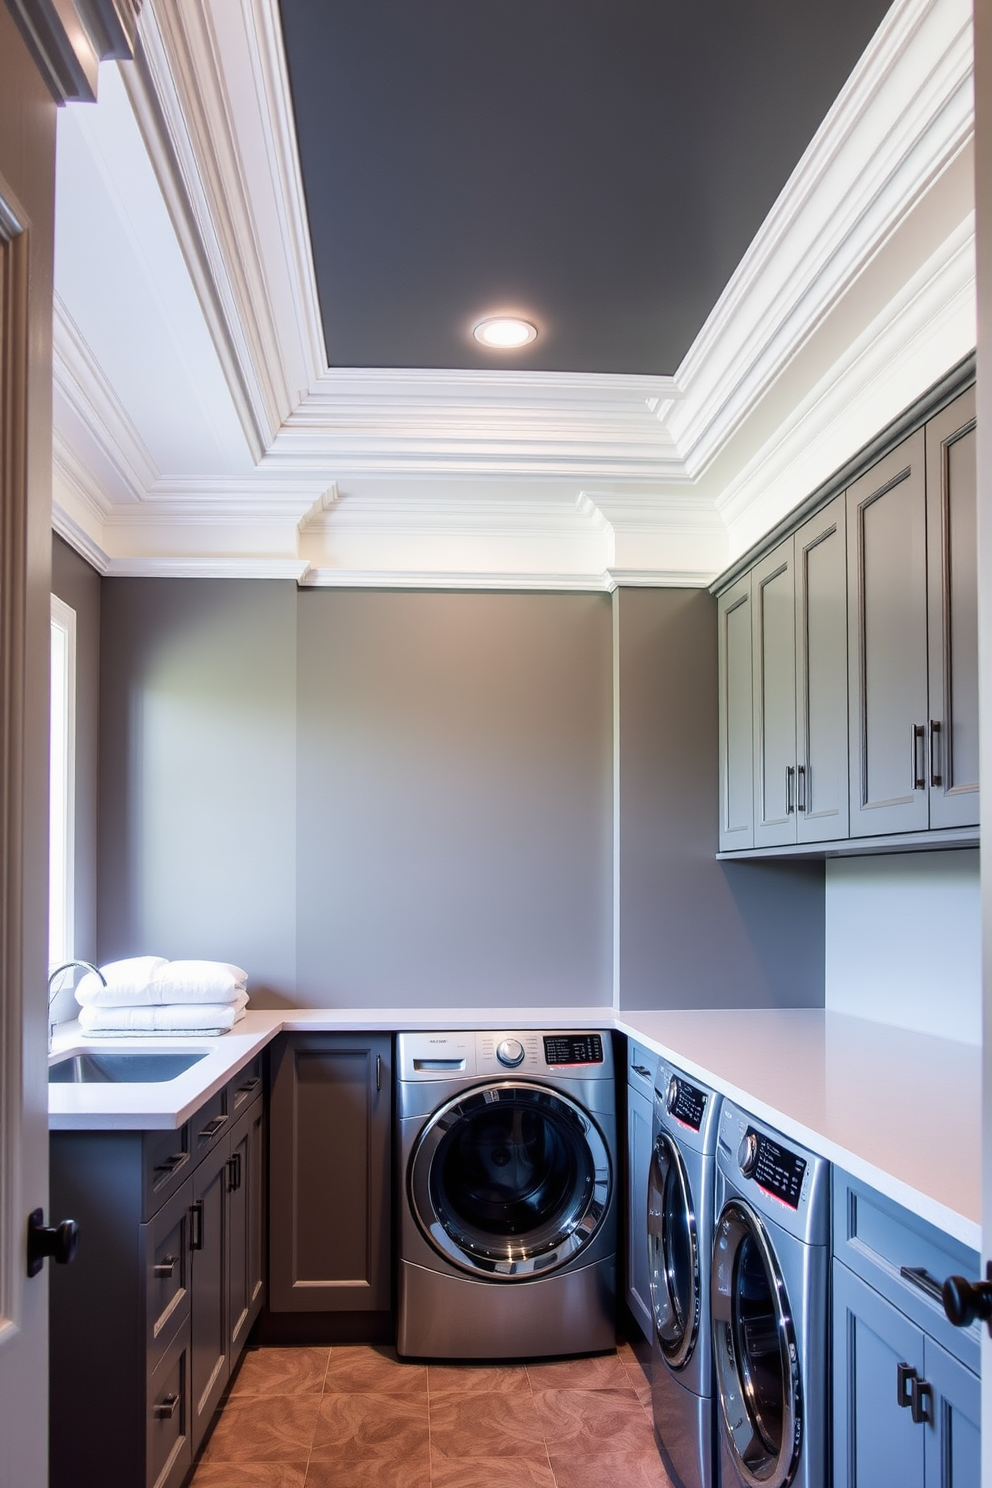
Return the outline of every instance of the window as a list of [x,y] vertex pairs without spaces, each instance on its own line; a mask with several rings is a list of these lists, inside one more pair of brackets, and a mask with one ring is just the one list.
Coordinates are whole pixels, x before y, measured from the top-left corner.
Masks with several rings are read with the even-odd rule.
[[76,613],[54,594],[51,599],[50,836],[49,925],[49,967],[73,958],[75,727]]

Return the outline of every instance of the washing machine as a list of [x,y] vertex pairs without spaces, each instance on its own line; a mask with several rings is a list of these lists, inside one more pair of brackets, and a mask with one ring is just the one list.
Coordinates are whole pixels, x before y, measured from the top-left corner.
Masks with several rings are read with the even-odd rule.
[[615,1349],[617,1157],[614,1070],[609,1033],[512,1030],[399,1034],[397,1041],[397,1080],[399,1256],[397,1350],[406,1357],[491,1359],[595,1352]]
[[828,1392],[829,1163],[725,1100],[721,1112],[716,1163],[716,1217],[711,1282],[712,1335],[719,1407],[719,1488],[826,1488],[830,1481],[828,1458]]
[[648,1195],[648,1241],[651,1303],[654,1323],[652,1386],[655,1432],[668,1472],[677,1488],[712,1488],[715,1481],[715,1391],[710,1323],[710,1280],[715,1192],[715,1164],[721,1097],[662,1059],[658,1068],[654,1106],[653,1143]]

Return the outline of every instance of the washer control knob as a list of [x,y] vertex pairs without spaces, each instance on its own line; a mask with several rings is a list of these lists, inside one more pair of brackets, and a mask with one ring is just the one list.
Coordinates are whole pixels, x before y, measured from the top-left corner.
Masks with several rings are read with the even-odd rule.
[[751,1176],[756,1166],[758,1158],[758,1137],[752,1132],[748,1132],[742,1140],[738,1149],[738,1162],[740,1170],[744,1176]]
[[670,1113],[674,1112],[677,1103],[679,1090],[679,1084],[677,1078],[673,1075],[669,1082],[666,1100],[666,1110]]
[[499,1062],[505,1066],[513,1068],[518,1066],[524,1061],[525,1051],[521,1043],[515,1039],[504,1039],[498,1046],[496,1052]]

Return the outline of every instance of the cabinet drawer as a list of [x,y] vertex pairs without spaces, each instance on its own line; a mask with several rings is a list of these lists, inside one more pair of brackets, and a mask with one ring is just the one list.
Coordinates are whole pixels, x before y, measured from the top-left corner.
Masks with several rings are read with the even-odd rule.
[[144,1134],[142,1153],[143,1179],[142,1212],[145,1219],[150,1218],[156,1211],[185,1180],[191,1170],[190,1126],[187,1122],[182,1128],[163,1131],[150,1131]]
[[184,1324],[174,1335],[159,1365],[149,1376],[146,1398],[146,1488],[179,1488],[191,1465],[189,1349],[189,1328]]
[[191,1184],[187,1181],[159,1211],[151,1221],[141,1227],[145,1274],[145,1341],[147,1368],[153,1369],[157,1367],[177,1327],[188,1319],[190,1308],[189,1270],[190,1260],[189,1229],[189,1208],[191,1201]]
[[221,1139],[229,1128],[228,1103],[228,1087],[225,1086],[206,1102],[190,1119],[192,1156],[194,1164],[198,1163]]
[[653,1103],[655,1079],[658,1067],[658,1055],[633,1040],[628,1039],[627,1077],[629,1086]]
[[952,1239],[933,1225],[836,1168],[833,1172],[833,1254],[939,1343],[976,1373],[979,1369],[981,1329],[977,1322],[968,1329],[955,1329],[946,1318],[940,1298],[931,1291],[934,1285],[939,1289],[948,1275],[958,1274],[970,1279],[980,1275],[978,1253]]
[[263,1055],[261,1051],[231,1078],[228,1088],[227,1112],[233,1121],[251,1102],[261,1096],[263,1081]]

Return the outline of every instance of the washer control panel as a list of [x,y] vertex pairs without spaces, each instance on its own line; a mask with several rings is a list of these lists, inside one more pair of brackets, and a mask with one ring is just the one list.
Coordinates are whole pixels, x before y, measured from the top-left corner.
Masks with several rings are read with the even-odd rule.
[[544,1036],[544,1051],[546,1063],[550,1066],[558,1067],[580,1065],[600,1065],[604,1064],[603,1039],[600,1033],[587,1033],[583,1034],[560,1034]]
[[669,1082],[666,1098],[666,1111],[677,1120],[697,1132],[700,1128],[705,1110],[707,1094],[693,1085],[686,1079],[673,1075]]
[[505,1028],[491,1031],[430,1032],[401,1032],[397,1038],[397,1070],[400,1081],[433,1081],[515,1074],[522,1076],[547,1074],[551,1069],[585,1079],[613,1079],[612,1044],[602,1032],[554,1031]]

